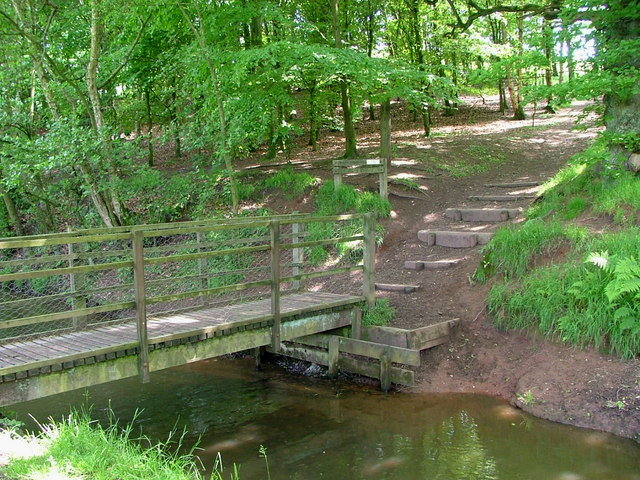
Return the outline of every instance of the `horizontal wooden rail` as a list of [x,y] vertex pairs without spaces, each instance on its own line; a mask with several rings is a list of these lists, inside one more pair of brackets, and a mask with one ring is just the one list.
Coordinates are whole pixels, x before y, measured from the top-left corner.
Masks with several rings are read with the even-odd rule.
[[5,282],[55,276],[94,272],[94,271],[111,270],[132,267],[134,263],[131,261],[125,261],[121,262],[117,262],[104,264],[98,264],[74,267],[68,267],[56,269],[39,270],[24,272],[20,272],[0,275],[0,282]]
[[[301,282],[329,276],[364,271],[363,300],[370,302],[376,292],[371,288],[373,249],[375,243],[374,216],[358,214],[317,216],[295,214],[269,217],[255,217],[89,230],[0,240],[0,267],[14,272],[0,274],[3,301],[0,305],[5,319],[0,321],[0,329],[14,340],[18,330],[24,331],[24,336],[39,342],[52,332],[68,331],[71,336],[99,325],[128,321],[138,334],[138,340],[129,346],[137,350],[141,380],[149,379],[149,340],[147,336],[147,313],[152,314],[154,323],[171,314],[226,305],[232,307],[238,297],[271,300],[267,312],[272,346],[277,350],[280,345],[281,319],[325,308],[321,302],[311,307],[303,301],[292,309],[289,303],[284,314],[281,310],[281,293],[299,290]],[[309,263],[304,261],[305,248],[330,246],[362,241],[365,262],[332,269],[329,265],[320,265],[316,271],[309,271]],[[310,239],[310,224],[328,223],[332,226],[323,238]],[[347,303],[333,302],[331,307],[344,308],[360,300],[348,295]],[[340,222],[362,222],[355,230],[348,224],[341,237]],[[52,324],[32,329],[19,328],[48,323]],[[219,239],[205,234],[220,232]],[[0,339],[0,345],[5,345],[8,338]]]
[[235,291],[238,291],[270,285],[270,280],[263,280],[261,281],[231,284],[227,286],[223,286],[184,292],[177,294],[171,294],[153,297],[149,297],[145,300],[148,305],[165,302],[181,300]]
[[316,240],[301,242],[286,244],[281,244],[281,248],[287,248],[287,249],[308,247],[317,246],[324,246],[337,244],[342,243],[346,243],[365,240],[363,235],[355,235],[357,236],[344,237],[340,237],[320,240]]
[[215,250],[204,252],[188,254],[158,257],[144,258],[145,265],[150,265],[175,262],[181,262],[227,255],[247,254],[267,251],[271,250],[269,245],[260,245],[260,246],[221,250]]
[[13,328],[26,325],[32,325],[59,320],[99,313],[103,313],[127,309],[136,308],[135,302],[123,302],[75,310],[69,310],[61,312],[20,318],[20,319],[0,321],[0,329]]

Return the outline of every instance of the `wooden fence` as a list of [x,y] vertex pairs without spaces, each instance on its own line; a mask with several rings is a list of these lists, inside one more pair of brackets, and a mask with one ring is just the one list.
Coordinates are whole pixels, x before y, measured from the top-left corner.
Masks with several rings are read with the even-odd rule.
[[334,287],[343,290],[353,272],[362,272],[362,295],[371,306],[375,300],[374,282],[375,220],[372,214],[318,217],[294,214],[264,217],[239,217],[233,219],[86,230],[48,235],[0,239],[0,345],[30,338],[132,321],[136,321],[141,365],[146,364],[148,354],[146,320],[148,315],[161,316],[177,312],[236,304],[270,297],[273,320],[272,346],[277,349],[280,344],[280,296],[302,288],[304,283],[319,282],[325,277],[333,277],[323,288],[332,288],[334,277],[348,277]]

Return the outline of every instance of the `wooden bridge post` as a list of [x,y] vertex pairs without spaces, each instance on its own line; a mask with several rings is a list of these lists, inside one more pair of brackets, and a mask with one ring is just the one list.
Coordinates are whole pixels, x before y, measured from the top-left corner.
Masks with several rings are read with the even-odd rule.
[[270,223],[271,262],[271,313],[273,316],[272,339],[272,348],[276,353],[280,351],[280,261],[280,225],[279,221],[275,220]]
[[[206,276],[207,270],[207,258],[199,258],[198,261],[198,273],[200,277],[200,287],[203,291],[208,288],[208,280]],[[196,240],[198,245],[203,242],[203,236],[202,232],[196,232]],[[207,300],[205,296],[201,296],[200,299],[203,305],[207,305]],[[200,253],[204,250],[198,246],[197,251]]]
[[[84,280],[84,274],[75,274],[73,273],[69,275],[71,299],[71,306],[72,310],[86,309],[87,303],[86,297],[82,295],[77,295],[77,291],[83,288]],[[72,319],[74,329],[84,329],[87,325],[87,316],[74,316]],[[70,268],[75,266],[75,243],[69,243],[68,248],[69,258],[68,265]],[[70,232],[70,228],[66,231]]]
[[[304,248],[292,248],[292,264],[293,262],[292,275],[295,276],[299,275],[303,271],[302,264],[304,260]],[[294,244],[300,242],[301,239],[299,235],[301,232],[302,225],[298,223],[292,223],[292,243]],[[299,280],[294,280],[293,287],[295,291],[299,291],[302,286],[302,282]]]
[[144,233],[140,230],[132,231],[133,252],[134,274],[134,288],[136,307],[137,330],[139,347],[138,360],[138,369],[140,381],[147,384],[150,380],[149,363],[149,350],[147,332],[146,303],[144,273],[144,253],[143,249]]
[[390,350],[388,347],[383,353],[380,358],[380,378],[381,390],[386,393],[390,391],[391,385],[391,355]]
[[375,215],[371,213],[364,214],[364,232],[363,271],[363,294],[369,308],[375,307],[375,249],[376,245],[375,238]]

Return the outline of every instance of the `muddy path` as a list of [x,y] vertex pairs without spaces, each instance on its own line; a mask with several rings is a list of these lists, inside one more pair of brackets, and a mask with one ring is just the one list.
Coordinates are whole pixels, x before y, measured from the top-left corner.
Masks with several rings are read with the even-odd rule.
[[[469,196],[530,193],[535,191],[524,187],[505,189],[487,186],[494,183],[544,181],[555,174],[576,153],[585,148],[598,132],[596,126],[581,131],[572,129],[586,104],[577,104],[554,115],[540,115],[528,110],[528,120],[514,121],[498,112],[494,103],[468,98],[454,117],[436,116],[432,136],[425,139],[419,126],[400,105],[393,105],[392,123],[393,165],[389,172],[392,217],[384,222],[386,234],[376,257],[376,278],[377,282],[419,285],[415,293],[378,292],[379,296],[388,297],[397,311],[393,326],[401,328],[415,328],[454,318],[461,319],[450,343],[424,352],[414,392],[480,392],[502,397],[537,416],[564,423],[611,432],[640,441],[640,361],[622,361],[591,350],[578,350],[529,333],[499,331],[485,311],[485,301],[490,285],[477,285],[470,279],[480,260],[480,246],[469,248],[447,248],[437,245],[429,246],[417,238],[419,230],[492,232],[497,224],[455,221],[445,215],[447,208],[526,208],[532,200],[501,202],[471,200]],[[301,141],[294,149],[290,161],[295,167],[325,180],[331,179],[330,161],[342,153],[342,141],[340,135],[327,135],[319,141],[319,150],[314,152]],[[366,120],[358,126],[359,153],[364,156],[375,157],[379,142],[379,122]],[[311,210],[312,199],[291,202],[276,196],[266,199],[267,205],[279,212]],[[405,261],[457,259],[455,267],[442,270],[408,270]],[[364,188],[377,191],[376,177],[368,176],[345,180]],[[350,288],[354,279],[346,279],[332,288]],[[594,223],[601,227],[603,219],[593,218]],[[247,160],[243,167],[253,167]]]

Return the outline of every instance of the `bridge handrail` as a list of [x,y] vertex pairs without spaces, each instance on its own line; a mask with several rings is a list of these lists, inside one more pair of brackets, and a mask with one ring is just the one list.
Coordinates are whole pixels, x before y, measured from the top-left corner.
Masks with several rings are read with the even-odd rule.
[[[279,299],[283,285],[299,286],[302,282],[327,276],[363,270],[363,297],[371,304],[375,298],[373,278],[375,243],[375,220],[372,214],[317,216],[295,214],[267,217],[248,217],[211,221],[138,226],[102,233],[103,229],[61,233],[45,236],[0,239],[0,258],[15,257],[0,262],[0,268],[11,273],[0,273],[0,313],[0,343],[24,337],[20,332],[15,336],[4,334],[30,325],[36,333],[42,328],[48,334],[64,330],[88,328],[87,319],[98,314],[109,314],[111,320],[100,321],[100,325],[137,319],[139,336],[138,347],[141,377],[148,377],[148,346],[146,338],[147,306],[166,308],[163,314],[195,307],[184,306],[172,307],[170,303],[199,300],[204,304],[215,296],[235,292],[268,288],[273,319],[272,344],[278,349],[280,321]],[[315,271],[304,271],[303,251],[349,244],[362,245],[363,261],[348,265],[328,264]],[[309,224],[333,224],[363,221],[358,230],[348,229],[346,235],[328,228],[329,238],[308,239],[310,233],[302,227]],[[24,286],[39,281],[50,281],[55,288],[43,295],[34,290],[11,294],[12,285]],[[224,268],[225,263],[215,260],[239,257],[249,261],[255,256],[269,255],[269,265],[232,263],[233,268]],[[41,257],[14,258],[29,253],[28,248]],[[88,304],[88,298],[101,298],[104,304]],[[106,282],[107,277],[118,280],[116,285]],[[208,261],[214,261],[214,270],[209,270]],[[67,326],[56,330],[60,320]],[[7,287],[11,299],[3,301],[6,296]],[[288,260],[282,262],[281,255],[287,256]],[[27,294],[27,298],[11,298]]]

